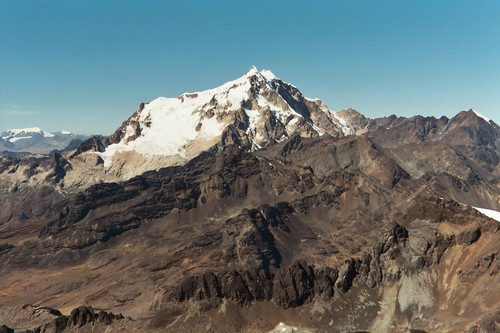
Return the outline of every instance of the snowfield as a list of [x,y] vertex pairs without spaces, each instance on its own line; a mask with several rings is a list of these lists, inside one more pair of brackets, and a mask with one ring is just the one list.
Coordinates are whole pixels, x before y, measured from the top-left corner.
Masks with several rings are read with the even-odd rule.
[[[289,105],[277,91],[273,83],[279,79],[269,70],[258,71],[253,65],[242,77],[224,84],[216,88],[194,93],[185,93],[176,98],[170,98],[160,97],[145,105],[143,109],[130,118],[130,122],[123,131],[124,135],[120,142],[108,146],[104,152],[98,153],[104,161],[104,167],[110,167],[113,163],[113,156],[118,153],[125,152],[136,152],[150,159],[156,156],[179,156],[183,159],[189,155],[186,147],[192,142],[209,142],[221,136],[225,128],[234,121],[233,114],[243,108],[249,120],[249,125],[246,132],[257,149],[261,147],[260,142],[263,138],[257,130],[264,120],[262,110],[270,110],[276,118],[285,126],[288,133],[294,133],[298,119],[304,117]],[[334,116],[330,115],[339,125],[344,133],[349,133],[344,121]],[[312,124],[313,129],[320,135],[324,134],[324,130]],[[253,105],[243,107],[243,101],[251,101]],[[137,136],[136,126],[140,126],[140,135]]]
[[498,211],[482,208],[476,207],[472,207],[474,208],[483,214],[499,222],[500,222],[500,212]]

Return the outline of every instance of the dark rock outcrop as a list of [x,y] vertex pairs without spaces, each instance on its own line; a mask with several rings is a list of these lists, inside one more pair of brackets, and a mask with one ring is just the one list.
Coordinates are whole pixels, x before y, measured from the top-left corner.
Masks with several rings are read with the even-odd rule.
[[372,289],[383,281],[393,282],[395,278],[392,274],[386,274],[382,268],[385,264],[386,258],[382,259],[384,255],[393,260],[399,259],[398,248],[405,246],[408,233],[404,227],[396,225],[393,229],[371,254],[367,254],[361,258],[348,260],[338,268],[323,267],[319,268],[301,261],[294,262],[291,266],[278,269],[274,274],[267,267],[256,270],[230,271],[217,273],[213,272],[206,273],[200,276],[192,276],[185,279],[174,289],[170,293],[169,298],[181,302],[191,299],[205,302],[214,307],[220,304],[224,297],[242,306],[246,306],[255,301],[273,300],[276,304],[285,309],[297,307],[309,303],[316,297],[327,299],[333,298],[335,290],[345,293],[351,289],[355,281],[363,282]]
[[[90,151],[99,152],[103,152],[105,148],[103,143],[100,137],[96,136],[94,136],[82,142],[76,149],[75,152],[71,154],[69,158],[71,159],[82,154],[82,153]],[[99,160],[102,162],[102,159]]]
[[120,142],[127,132],[127,127],[130,126],[134,129],[134,134],[128,138],[129,141],[134,139],[138,137],[141,133],[142,129],[140,123],[138,119],[142,110],[143,110],[147,103],[140,103],[138,108],[130,118],[123,122],[121,126],[110,136],[105,139],[103,143],[105,147]]
[[14,330],[11,328],[5,325],[1,325],[0,328],[0,333],[14,333]]
[[73,309],[68,316],[59,314],[59,316],[50,322],[41,326],[25,331],[25,333],[56,333],[71,332],[86,325],[98,325],[107,326],[112,324],[117,321],[124,319],[124,317],[120,314],[116,315],[112,313],[100,310],[96,310],[91,307],[81,306],[80,307]]

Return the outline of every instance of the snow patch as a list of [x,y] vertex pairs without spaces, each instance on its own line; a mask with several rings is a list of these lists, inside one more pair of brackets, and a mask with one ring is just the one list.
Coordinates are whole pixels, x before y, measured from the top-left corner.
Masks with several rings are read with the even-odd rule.
[[314,124],[311,124],[313,129],[317,132],[319,136],[323,136],[325,133],[326,132]]
[[43,131],[42,132],[43,136],[47,138],[52,137],[56,136],[55,135],[49,132]]
[[259,73],[268,81],[272,81],[277,79],[277,77],[269,70],[263,70]]
[[477,116],[483,119],[487,122],[489,123],[491,119],[474,110],[475,109],[471,109],[471,111],[475,113],[476,115]]
[[255,131],[257,123],[259,118],[259,114],[260,114],[258,110],[245,110],[245,112],[247,115],[249,119],[249,126],[247,130],[247,134],[251,132],[251,131]]
[[331,112],[331,113],[335,119],[339,122],[341,129],[342,133],[345,135],[350,135],[354,134],[354,132],[348,125],[345,119],[341,117],[336,113],[338,112]]
[[268,333],[296,333],[307,332],[296,327],[289,326],[281,322],[273,329],[273,330]]
[[31,137],[33,136],[19,136],[21,137],[16,137],[8,139],[9,142],[14,143],[20,140],[27,139],[33,138]]
[[476,207],[472,207],[477,210],[484,215],[499,222],[500,222],[500,212],[498,211],[482,208]]
[[309,101],[316,102],[320,102],[322,101],[318,98],[311,98],[305,97],[303,98]]

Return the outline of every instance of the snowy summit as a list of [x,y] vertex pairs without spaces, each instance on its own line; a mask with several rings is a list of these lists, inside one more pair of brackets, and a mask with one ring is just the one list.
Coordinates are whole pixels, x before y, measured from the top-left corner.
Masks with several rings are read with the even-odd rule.
[[238,138],[236,143],[254,150],[273,142],[280,142],[295,133],[305,136],[319,136],[325,133],[336,135],[350,134],[342,120],[333,116],[332,112],[319,99],[307,99],[293,86],[280,80],[269,70],[259,70],[253,65],[242,77],[224,84],[216,88],[194,93],[185,93],[175,98],[161,97],[141,106],[117,131],[114,136],[120,138],[99,154],[105,162],[105,166],[110,166],[116,153],[134,152],[149,158],[156,156],[177,156],[182,159],[187,159],[212,146],[229,130],[233,131],[232,137]]
[[29,127],[31,128],[10,129],[0,133],[0,156],[5,153],[20,153],[43,154],[48,154],[53,151],[65,149],[73,140],[83,140],[88,137],[84,135],[76,135],[68,131],[63,130],[58,132],[50,132],[43,130],[38,127]]
[[54,137],[54,134],[43,130],[37,127],[31,127],[33,128],[11,129],[4,131],[1,135],[2,139],[13,143],[19,140],[31,138],[36,135],[42,136],[46,138]]

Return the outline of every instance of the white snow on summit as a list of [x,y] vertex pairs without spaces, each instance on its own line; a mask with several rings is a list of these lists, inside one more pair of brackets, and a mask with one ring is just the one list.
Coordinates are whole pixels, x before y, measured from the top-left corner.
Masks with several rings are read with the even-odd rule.
[[10,129],[5,132],[8,132],[14,134],[12,135],[27,133],[43,133],[43,131],[38,127],[33,127],[31,128],[14,129]]
[[[193,93],[185,93],[176,98],[170,98],[160,97],[147,104],[138,117],[141,124],[149,123],[150,126],[141,126],[142,130],[141,136],[134,140],[127,142],[134,132],[130,124],[127,128],[127,133],[121,142],[108,146],[106,150],[100,154],[105,162],[105,167],[110,164],[113,156],[116,152],[129,151],[135,151],[145,156],[160,155],[179,155],[184,158],[185,152],[184,146],[193,140],[210,140],[221,134],[226,124],[218,122],[216,115],[209,118],[203,117],[203,106],[212,101],[212,104],[224,103],[228,110],[234,110],[239,108],[241,103],[247,96],[247,92],[250,88],[249,77],[257,73],[256,67],[252,67],[244,76],[236,80],[228,82],[217,88]],[[200,122],[199,132],[196,130]]]
[[489,123],[491,119],[478,112],[473,109],[470,110],[473,112],[479,117],[483,119],[487,122]]
[[[140,111],[131,118],[131,122],[124,130],[125,134],[119,142],[108,146],[104,152],[98,153],[104,161],[106,167],[110,166],[114,155],[120,152],[134,151],[147,157],[151,157],[157,155],[186,157],[186,146],[193,141],[210,141],[221,135],[224,129],[232,122],[230,114],[242,109],[242,102],[251,98],[257,102],[257,109],[261,110],[268,109],[286,126],[287,131],[293,132],[297,122],[294,118],[302,118],[278,93],[279,105],[275,105],[266,98],[270,93],[276,93],[273,87],[273,81],[278,79],[270,70],[259,71],[253,65],[242,77],[224,84],[216,88],[194,93],[185,93],[176,98],[170,98],[160,97],[145,105],[144,109]],[[259,136],[256,129],[262,115],[253,105],[251,109],[243,108],[249,118],[250,125],[247,132],[253,138],[255,146],[259,149]],[[264,85],[256,89],[257,93],[252,95],[251,90],[256,81]],[[136,137],[136,127],[138,123],[141,129],[140,135]]]
[[20,140],[25,139],[29,139],[33,137],[33,135],[39,134],[46,138],[54,137],[54,134],[51,133],[43,130],[37,127],[31,127],[33,128],[11,129],[7,130],[2,133],[2,139],[13,143]]
[[[150,127],[142,126],[142,135],[135,140],[128,142],[122,140],[120,143],[108,146],[105,152],[101,153],[101,157],[109,164],[114,154],[121,151],[136,151],[146,156],[159,155],[184,155],[184,147],[189,141],[197,139],[210,139],[216,136],[222,132],[222,124],[218,123],[215,117],[201,121],[202,125],[199,132],[195,131],[200,121],[200,116],[194,111],[200,106],[195,99],[181,95],[184,101],[176,98],[165,98],[161,97],[151,102],[145,107],[140,116],[140,121],[143,123],[147,121],[151,123]],[[129,125],[125,137],[126,140],[134,133],[131,125]],[[206,96],[200,96],[205,103],[211,99]]]

